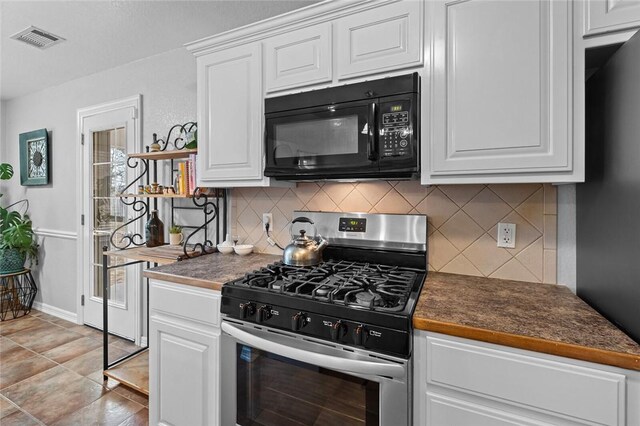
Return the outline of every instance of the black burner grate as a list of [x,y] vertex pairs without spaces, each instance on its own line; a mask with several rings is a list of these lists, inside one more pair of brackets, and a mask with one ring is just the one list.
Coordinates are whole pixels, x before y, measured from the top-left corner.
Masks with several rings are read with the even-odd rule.
[[328,261],[314,267],[299,267],[287,266],[280,262],[268,266],[247,274],[242,278],[230,283],[230,285],[254,288],[286,295],[316,300],[323,302],[379,311],[397,312],[403,310],[420,271],[415,269],[340,260],[342,261]]

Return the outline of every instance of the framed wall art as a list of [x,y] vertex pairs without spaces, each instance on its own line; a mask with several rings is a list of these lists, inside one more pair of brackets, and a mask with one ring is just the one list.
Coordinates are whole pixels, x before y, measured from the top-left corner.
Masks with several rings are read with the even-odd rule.
[[25,133],[19,134],[20,152],[20,171],[21,183],[23,186],[44,185],[49,184],[49,153],[48,134],[46,128]]

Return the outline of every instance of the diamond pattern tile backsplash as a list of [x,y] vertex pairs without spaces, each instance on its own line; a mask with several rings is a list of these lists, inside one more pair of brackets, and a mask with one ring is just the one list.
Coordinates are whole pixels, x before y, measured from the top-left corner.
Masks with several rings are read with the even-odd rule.
[[[536,282],[556,283],[556,235],[557,217],[556,205],[557,195],[555,186],[546,184],[460,185],[422,186],[418,181],[374,181],[355,183],[300,183],[294,188],[233,188],[231,206],[232,232],[239,236],[241,242],[255,245],[255,250],[263,253],[282,254],[278,248],[269,246],[262,228],[262,212],[272,212],[274,220],[274,237],[283,246],[291,240],[288,230],[292,212],[298,210],[391,213],[424,213],[429,217],[428,261],[430,270],[453,273]],[[500,222],[516,223],[516,249],[497,248],[496,243],[497,225]]]

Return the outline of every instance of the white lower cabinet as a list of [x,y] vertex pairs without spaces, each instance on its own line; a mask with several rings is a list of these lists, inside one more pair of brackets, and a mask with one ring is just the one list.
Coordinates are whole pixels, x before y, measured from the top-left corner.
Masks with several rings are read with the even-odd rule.
[[220,424],[219,409],[220,392],[219,387],[219,376],[220,326],[219,322],[220,300],[220,292],[192,287],[184,285],[152,280],[150,284],[150,351],[149,366],[150,392],[149,419],[151,425],[194,426],[211,426]]
[[640,425],[640,372],[633,371],[444,335],[418,331],[414,335],[414,424],[434,426],[533,425]]

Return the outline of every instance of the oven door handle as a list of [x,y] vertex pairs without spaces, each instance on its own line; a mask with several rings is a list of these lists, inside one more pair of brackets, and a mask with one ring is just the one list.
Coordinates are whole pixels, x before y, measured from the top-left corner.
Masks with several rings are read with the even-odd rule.
[[221,325],[222,330],[237,340],[258,349],[310,364],[321,366],[325,368],[350,373],[377,376],[382,376],[401,379],[405,377],[405,368],[398,364],[368,361],[364,361],[327,355],[280,344],[255,335],[241,329],[224,321]]

